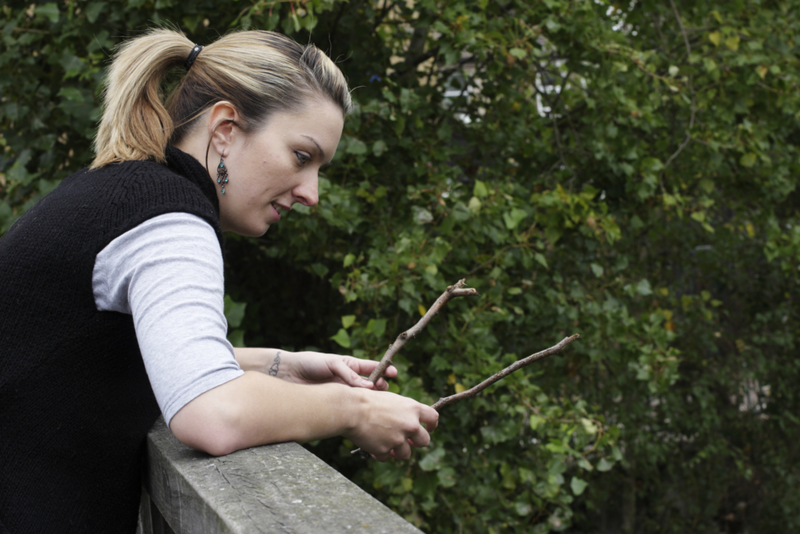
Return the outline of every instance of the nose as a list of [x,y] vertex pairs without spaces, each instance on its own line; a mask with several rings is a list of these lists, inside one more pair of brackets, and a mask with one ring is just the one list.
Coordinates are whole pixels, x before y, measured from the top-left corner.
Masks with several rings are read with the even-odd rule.
[[303,177],[302,181],[297,185],[293,191],[296,201],[306,206],[313,206],[317,205],[319,200],[318,189],[318,173],[315,171]]

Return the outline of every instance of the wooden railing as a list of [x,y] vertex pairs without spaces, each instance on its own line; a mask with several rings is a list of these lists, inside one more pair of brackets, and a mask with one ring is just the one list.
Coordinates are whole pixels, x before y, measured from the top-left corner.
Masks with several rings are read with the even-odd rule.
[[289,533],[306,534],[317,533],[422,533],[297,443],[287,443],[251,448],[222,457],[214,457],[193,450],[178,442],[161,418],[149,433],[147,444],[147,456],[140,514],[139,534]]

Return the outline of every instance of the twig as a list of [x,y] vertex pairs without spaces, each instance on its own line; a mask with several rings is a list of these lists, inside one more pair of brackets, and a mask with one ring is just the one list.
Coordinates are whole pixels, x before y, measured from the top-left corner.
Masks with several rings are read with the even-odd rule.
[[683,25],[681,20],[680,15],[675,4],[673,0],[670,0],[670,4],[682,34],[685,46],[687,53],[687,63],[691,54],[691,49],[686,31]]
[[[468,390],[449,396],[441,398],[435,403],[431,407],[438,411],[445,406],[467,398],[475,397],[482,390],[512,373],[536,361],[544,358],[558,352],[571,342],[579,337],[578,333],[565,338],[557,344],[549,348],[524,358],[507,367],[494,375]],[[351,450],[351,454],[359,453],[362,458],[368,459],[371,455],[359,448]]]
[[441,398],[431,406],[437,411],[441,408],[445,406],[464,399],[474,397],[481,391],[487,387],[512,373],[536,361],[558,352],[575,339],[580,337],[578,333],[565,338],[557,344],[549,348],[524,358],[518,361],[475,386],[465,391],[449,396]]
[[[393,358],[405,344],[409,339],[414,337],[420,332],[451,298],[462,296],[477,296],[478,292],[473,288],[465,288],[466,283],[466,279],[461,279],[455,284],[447,288],[434,303],[417,323],[411,328],[401,333],[396,339],[394,343],[390,345],[379,364],[368,378],[374,385],[384,373],[391,363]],[[359,453],[362,458],[366,459],[370,457],[370,454],[360,448],[351,451],[351,454]]]
[[420,332],[451,298],[463,296],[477,296],[478,292],[473,288],[465,288],[466,280],[462,279],[455,284],[448,287],[445,291],[434,303],[417,323],[411,328],[401,333],[389,347],[378,365],[370,375],[369,380],[374,383],[382,376],[391,363],[393,358],[409,339],[414,337]]
[[[420,332],[451,298],[462,296],[475,296],[479,294],[472,288],[465,288],[466,279],[461,279],[455,284],[448,287],[423,316],[412,328],[400,334],[384,355],[379,364],[368,379],[374,383],[382,376],[394,357],[410,338],[414,337]],[[466,391],[442,398],[432,405],[435,410],[463,399],[473,397],[490,385],[498,381],[519,369],[528,365],[533,362],[558,352],[580,335],[573,334],[552,347],[531,355],[518,361]],[[359,453],[362,458],[369,458],[370,454],[358,448],[351,451],[351,454]]]
[[[663,179],[666,169],[679,155],[692,139],[692,130],[694,126],[696,115],[696,99],[692,81],[692,75],[688,74],[687,80],[691,97],[691,114],[689,124],[686,129],[685,137],[676,150],[666,161],[661,172],[659,181],[662,189],[662,193],[666,193],[663,183]],[[687,55],[687,64],[691,55],[691,48],[686,31],[681,20],[680,15],[673,0],[669,1],[682,35]]]

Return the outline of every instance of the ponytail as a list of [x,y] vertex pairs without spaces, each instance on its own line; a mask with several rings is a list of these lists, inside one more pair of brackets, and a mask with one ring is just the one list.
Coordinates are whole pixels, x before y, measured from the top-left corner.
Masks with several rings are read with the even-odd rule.
[[150,159],[164,163],[167,143],[178,143],[193,127],[197,118],[219,101],[229,101],[238,111],[242,119],[237,125],[245,132],[253,130],[274,112],[298,110],[311,97],[325,98],[338,105],[345,116],[352,107],[348,86],[343,74],[328,56],[312,45],[303,46],[283,35],[267,31],[243,31],[229,34],[202,49],[164,105],[161,93],[162,82],[173,67],[184,66],[195,45],[181,33],[165,29],[157,29],[123,44],[116,54],[109,72],[104,93],[105,108],[95,141],[96,156],[92,168],[123,161]]
[[183,64],[194,46],[192,42],[178,32],[160,29],[122,44],[116,54],[107,77],[104,93],[105,108],[94,143],[96,155],[91,167],[95,168],[120,161],[152,159],[161,162],[165,161],[164,153],[173,129],[173,122],[161,99],[161,85],[165,76],[172,68]]

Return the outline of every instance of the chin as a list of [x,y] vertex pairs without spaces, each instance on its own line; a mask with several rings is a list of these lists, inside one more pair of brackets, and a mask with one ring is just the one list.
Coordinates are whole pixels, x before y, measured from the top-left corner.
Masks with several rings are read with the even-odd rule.
[[253,237],[255,238],[260,237],[266,234],[270,226],[268,223],[263,226],[259,227],[234,228],[224,229],[245,237]]
[[270,224],[266,224],[264,227],[259,229],[258,233],[252,236],[253,237],[260,237],[266,234],[270,227]]

